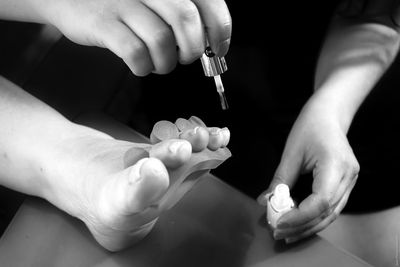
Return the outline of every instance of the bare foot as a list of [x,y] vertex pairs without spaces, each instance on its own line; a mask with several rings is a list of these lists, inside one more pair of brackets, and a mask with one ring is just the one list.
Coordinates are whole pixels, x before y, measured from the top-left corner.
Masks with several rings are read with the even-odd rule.
[[80,219],[85,223],[95,238],[102,246],[111,251],[120,250],[142,239],[153,227],[160,213],[175,204],[186,190],[179,192],[180,186],[188,176],[197,176],[217,166],[230,156],[229,150],[220,148],[225,147],[229,141],[230,134],[228,128],[207,128],[196,116],[188,120],[178,119],[175,125],[170,122],[169,129],[174,134],[166,135],[159,132],[167,122],[158,123],[153,130],[152,137],[153,145],[133,143],[114,139],[109,136],[97,131],[83,127],[83,134],[79,137],[60,145],[63,150],[55,157],[51,168],[45,170],[49,178],[50,190],[44,191],[44,197],[63,210]]

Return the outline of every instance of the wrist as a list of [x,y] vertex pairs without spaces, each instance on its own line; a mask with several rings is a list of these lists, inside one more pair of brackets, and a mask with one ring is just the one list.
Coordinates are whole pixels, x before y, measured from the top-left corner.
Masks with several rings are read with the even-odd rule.
[[329,92],[317,91],[311,97],[307,104],[307,108],[315,115],[322,118],[326,122],[333,124],[340,128],[343,133],[347,134],[357,109],[347,103],[343,101],[341,97],[334,94],[330,94]]

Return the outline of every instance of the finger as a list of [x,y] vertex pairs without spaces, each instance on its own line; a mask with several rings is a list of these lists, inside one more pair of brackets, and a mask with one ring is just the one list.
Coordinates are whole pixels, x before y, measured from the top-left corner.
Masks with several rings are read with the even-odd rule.
[[151,148],[149,152],[149,156],[160,159],[164,163],[166,167],[171,168],[176,168],[182,165],[187,162],[190,158],[192,153],[192,149],[191,145],[188,141],[179,139],[169,139],[156,144]]
[[300,173],[302,162],[303,155],[299,155],[293,150],[289,151],[285,148],[280,162],[268,189],[267,188],[267,192],[272,192],[277,185],[282,183],[288,185],[290,189],[294,184]]
[[285,239],[286,243],[292,243],[310,236],[315,234],[319,232],[324,229],[334,221],[335,221],[345,206],[347,202],[352,189],[353,188],[349,188],[344,195],[332,213],[318,224],[296,236],[293,236]]
[[232,20],[227,6],[224,0],[219,0],[209,1],[199,0],[193,0],[199,9],[201,17],[205,26],[208,39],[210,43],[211,48],[214,53],[219,56],[223,56],[227,53],[229,48],[232,30]]
[[269,190],[265,190],[264,192],[260,194],[257,198],[257,202],[261,205],[263,206],[267,206],[268,204],[268,196],[267,196],[270,192]]
[[105,22],[99,33],[100,39],[100,45],[109,49],[110,50],[124,61],[135,75],[140,76],[144,76],[150,73],[154,68],[149,52],[143,41],[123,23],[119,21],[114,20]]
[[327,209],[326,211],[321,214],[320,215],[320,216],[302,225],[291,228],[278,229],[280,228],[275,229],[273,235],[275,240],[277,240],[289,238],[300,234],[310,229],[321,222],[322,221],[326,218],[331,215],[332,211],[331,209]]
[[325,197],[318,194],[313,193],[301,202],[298,208],[296,208],[283,215],[278,221],[277,226],[280,229],[297,227],[298,226],[306,223],[316,218],[325,212],[330,207],[330,203]]
[[338,204],[344,196],[349,186],[348,184],[343,185],[342,184],[337,192],[337,196],[333,198],[337,200],[336,201],[332,203],[331,207],[327,209],[318,216],[315,218],[303,224],[297,225],[293,227],[285,228],[279,228],[274,231],[274,238],[277,239],[282,239],[287,238],[293,236],[299,235],[303,232],[307,231],[320,223],[326,218],[330,216],[334,210],[334,209]]
[[358,171],[356,171],[352,168],[350,168],[347,172],[340,185],[336,195],[333,199],[332,203],[336,203],[335,206],[339,203],[349,189],[351,193],[351,191],[354,187],[356,182],[357,182],[358,176]]
[[179,47],[179,61],[183,64],[188,64],[199,58],[205,50],[204,40],[205,40],[203,27],[199,12],[195,4],[189,0],[142,0],[143,3],[156,13],[167,23],[172,27],[175,39]]
[[299,204],[299,208],[291,211],[281,217],[278,221],[278,228],[293,228],[304,224],[317,218],[333,205],[333,199],[336,194],[341,181],[345,175],[345,171],[333,161],[327,161],[315,166],[314,170],[313,193]]
[[340,213],[342,211],[337,208],[341,202],[343,198],[345,198],[348,193],[353,189],[357,179],[349,176],[348,178],[344,179],[345,181],[340,186],[334,199],[332,207],[328,209],[324,212],[318,217],[302,225],[290,228],[278,229],[274,231],[274,239],[281,239],[293,236],[299,235],[303,232],[305,232],[319,224],[326,218],[330,216],[335,211]]
[[285,149],[282,155],[281,161],[276,170],[273,178],[267,190],[266,190],[258,196],[257,200],[260,205],[267,206],[268,204],[268,196],[275,188],[279,184],[286,184],[291,188],[294,184],[300,172],[301,168],[302,160],[303,156],[298,154],[296,149],[287,150],[288,145],[286,143]]
[[125,9],[121,11],[121,18],[125,24],[129,26],[132,31],[145,43],[150,54],[154,68],[153,72],[160,74],[167,74],[175,68],[177,61],[177,55],[175,37],[170,27],[156,14],[146,6],[140,3],[138,4],[134,1],[129,1],[127,5],[124,5]]

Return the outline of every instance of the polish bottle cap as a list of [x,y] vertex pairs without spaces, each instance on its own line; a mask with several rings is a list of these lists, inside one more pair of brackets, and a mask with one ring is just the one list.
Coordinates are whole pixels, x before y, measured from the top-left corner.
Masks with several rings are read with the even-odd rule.
[[280,211],[287,210],[285,209],[291,208],[293,202],[290,196],[289,187],[285,184],[280,184],[275,187],[273,195],[271,198],[271,204],[275,210]]

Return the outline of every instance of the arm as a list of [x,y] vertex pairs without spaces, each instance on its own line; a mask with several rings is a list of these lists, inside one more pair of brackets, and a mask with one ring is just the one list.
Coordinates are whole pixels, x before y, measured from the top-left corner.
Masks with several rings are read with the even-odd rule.
[[400,36],[398,30],[392,23],[390,19],[390,9],[386,12],[378,17],[369,18],[368,16],[359,18],[346,18],[339,14],[335,15],[330,29],[324,44],[317,64],[317,68],[315,78],[315,93],[313,98],[317,98],[320,103],[327,106],[334,115],[344,131],[347,131],[356,112],[366,97],[392,63],[398,52],[399,48]]
[[[315,79],[315,92],[304,106],[293,127],[288,138],[281,160],[268,191],[272,190],[278,183],[285,183],[292,187],[301,172],[313,172],[312,194],[302,201],[297,208],[282,216],[274,233],[276,239],[284,239],[288,242],[293,242],[318,232],[334,221],[344,207],[356,182],[360,167],[348,142],[346,135],[355,114],[365,98],[382,76],[393,61],[398,51],[399,41],[399,33],[391,22],[390,13],[391,1],[367,1],[363,12],[351,17],[336,14],[333,20],[319,57]],[[261,197],[260,204],[266,204]]]

